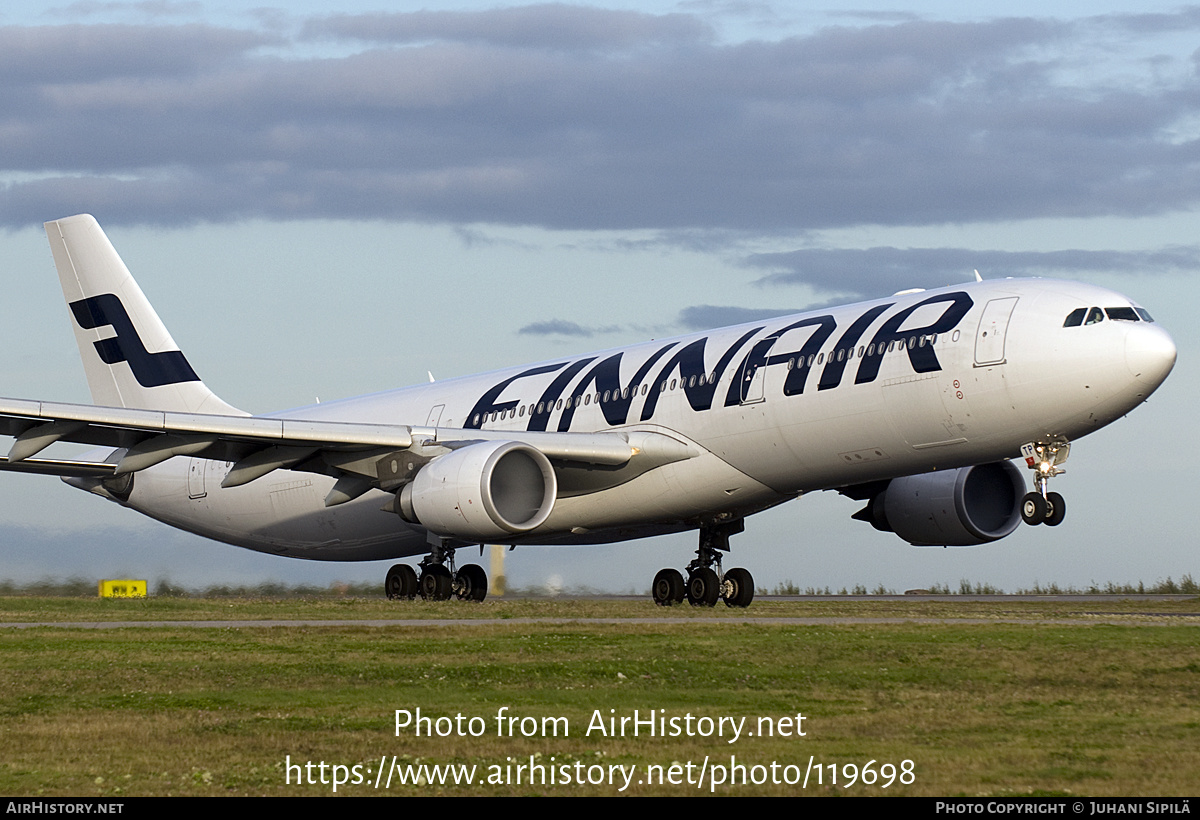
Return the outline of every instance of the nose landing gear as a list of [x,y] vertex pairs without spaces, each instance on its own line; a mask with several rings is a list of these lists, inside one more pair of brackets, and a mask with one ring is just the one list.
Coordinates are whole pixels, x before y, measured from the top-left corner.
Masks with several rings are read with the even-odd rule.
[[1024,496],[1021,505],[1022,520],[1031,525],[1044,524],[1055,527],[1065,519],[1066,505],[1062,496],[1055,492],[1047,492],[1048,479],[1066,472],[1059,465],[1065,462],[1069,456],[1070,444],[1066,442],[1032,442],[1022,446],[1021,451],[1028,467],[1035,471],[1034,482],[1036,490]]
[[652,588],[653,599],[659,606],[670,606],[681,602],[686,598],[694,606],[714,606],[719,598],[729,607],[748,607],[753,600],[754,588],[752,575],[744,568],[734,568],[726,572],[722,572],[720,552],[729,552],[729,537],[744,530],[744,521],[740,519],[701,527],[696,558],[688,566],[686,583],[680,571],[670,568],[661,570],[655,577]]

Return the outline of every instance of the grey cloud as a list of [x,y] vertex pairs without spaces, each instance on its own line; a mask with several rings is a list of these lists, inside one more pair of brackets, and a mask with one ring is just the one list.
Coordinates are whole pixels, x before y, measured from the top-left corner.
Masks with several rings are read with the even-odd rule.
[[976,268],[986,280],[1012,276],[1070,276],[1101,272],[1105,273],[1146,274],[1200,270],[1200,246],[1167,247],[1156,251],[1102,251],[1068,250],[1049,252],[1018,252],[956,248],[932,248],[906,249],[887,247],[864,249],[810,249],[748,256],[744,261],[746,265],[771,271],[758,280],[759,285],[806,285],[817,289],[865,297],[873,297],[913,287],[938,287],[972,280]]
[[[406,42],[330,59],[263,57],[262,46],[285,43],[257,33],[203,26],[73,26],[0,29],[0,180],[0,225],[24,225],[89,208],[107,222],[174,224],[198,220],[343,217],[540,225],[556,228],[770,233],[859,224],[904,225],[1052,216],[1141,215],[1194,206],[1200,198],[1200,141],[1166,136],[1200,110],[1200,82],[1080,88],[1057,85],[1054,60],[1028,58],[1119,23],[1000,20],[978,23],[926,22],[825,29],[806,37],[721,45],[696,18],[562,6],[533,6],[478,12],[383,15],[377,42]],[[362,18],[311,20],[308,35],[355,27]],[[1171,23],[1200,29],[1182,14]]]
[[655,15],[630,11],[550,4],[542,4],[469,12],[421,10],[416,12],[339,15],[307,21],[302,32],[304,37],[351,39],[369,42],[403,44],[441,40],[485,43],[520,48],[563,50],[622,49],[653,44],[698,42],[713,39],[713,29],[695,17],[682,14]]
[[[4,96],[8,101],[24,100],[33,104],[31,97],[41,88],[48,98],[40,102],[51,109],[56,102],[72,102],[70,84],[79,84],[81,92],[88,90],[101,94],[93,104],[102,106],[114,102],[108,95],[119,88],[109,84],[122,78],[160,80],[182,76],[195,77],[202,71],[215,69],[257,47],[283,42],[257,33],[196,24],[173,26],[101,25],[63,25],[34,27],[0,26],[0,76],[4,76]],[[129,102],[139,101],[136,95]]]
[[583,337],[590,337],[598,333],[611,332],[614,328],[588,328],[567,320],[554,319],[532,323],[522,327],[516,332],[527,335],[553,335]]
[[173,2],[173,0],[141,0],[137,2],[92,2],[88,0],[81,0],[51,11],[56,15],[64,17],[75,18],[118,12],[130,12],[152,18],[159,17],[190,16],[203,12],[203,4],[199,2]]
[[1137,33],[1151,33],[1185,31],[1200,26],[1200,6],[1181,7],[1178,11],[1163,13],[1148,13],[1112,14],[1098,16],[1095,20],[1100,23],[1114,25]]
[[[688,331],[705,330],[757,321],[797,313],[800,309],[759,309],[730,306],[696,305],[682,309],[673,325],[655,328],[633,328],[639,335],[654,336],[683,329]],[[554,319],[532,323],[521,327],[517,332],[524,335],[563,336],[586,338],[602,334],[620,332],[625,329],[619,326],[587,327],[568,320]]]
[[844,18],[868,20],[875,22],[883,22],[888,23],[916,21],[920,19],[920,15],[914,12],[894,11],[856,10],[830,12]]
[[689,330],[703,330],[740,324],[797,313],[800,309],[758,309],[729,306],[699,305],[687,307],[680,311],[678,324]]

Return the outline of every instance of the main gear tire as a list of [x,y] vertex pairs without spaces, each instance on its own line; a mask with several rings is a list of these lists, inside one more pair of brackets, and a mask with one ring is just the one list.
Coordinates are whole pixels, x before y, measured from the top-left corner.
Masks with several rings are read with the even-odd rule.
[[702,567],[690,572],[687,582],[686,594],[691,605],[710,607],[714,606],[720,596],[721,588],[720,582],[716,574],[711,568]]

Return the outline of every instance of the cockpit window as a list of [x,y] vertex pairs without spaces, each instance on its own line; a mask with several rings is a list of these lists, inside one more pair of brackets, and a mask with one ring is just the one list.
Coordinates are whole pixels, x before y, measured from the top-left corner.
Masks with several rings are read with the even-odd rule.
[[1064,322],[1063,327],[1065,328],[1096,324],[1104,321],[1106,314],[1109,320],[1120,321],[1143,321],[1150,322],[1154,321],[1150,315],[1144,308],[1127,306],[1102,308],[1096,307],[1085,307],[1077,308],[1069,313]]
[[1080,307],[1076,309],[1069,314],[1064,322],[1063,327],[1077,327],[1082,325],[1084,318],[1087,313],[1087,308]]
[[1139,316],[1132,307],[1107,307],[1105,311],[1109,319],[1123,321],[1140,321]]

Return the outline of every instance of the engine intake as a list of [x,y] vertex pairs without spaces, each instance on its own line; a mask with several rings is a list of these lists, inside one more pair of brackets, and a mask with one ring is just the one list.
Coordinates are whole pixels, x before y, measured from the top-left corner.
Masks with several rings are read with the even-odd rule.
[[542,524],[551,513],[557,494],[556,477],[548,458],[533,446],[513,441],[490,441],[470,445],[434,459],[418,471],[412,482],[404,486],[399,495],[398,511],[403,519],[425,527],[438,535],[472,541],[501,540],[507,536],[527,532]]
[[1021,522],[1020,504],[1027,487],[1020,470],[1008,460],[993,463],[892,479],[885,490],[873,497],[868,506],[853,517],[871,522],[877,529],[894,532],[914,546],[973,546],[997,540],[1011,534]]

